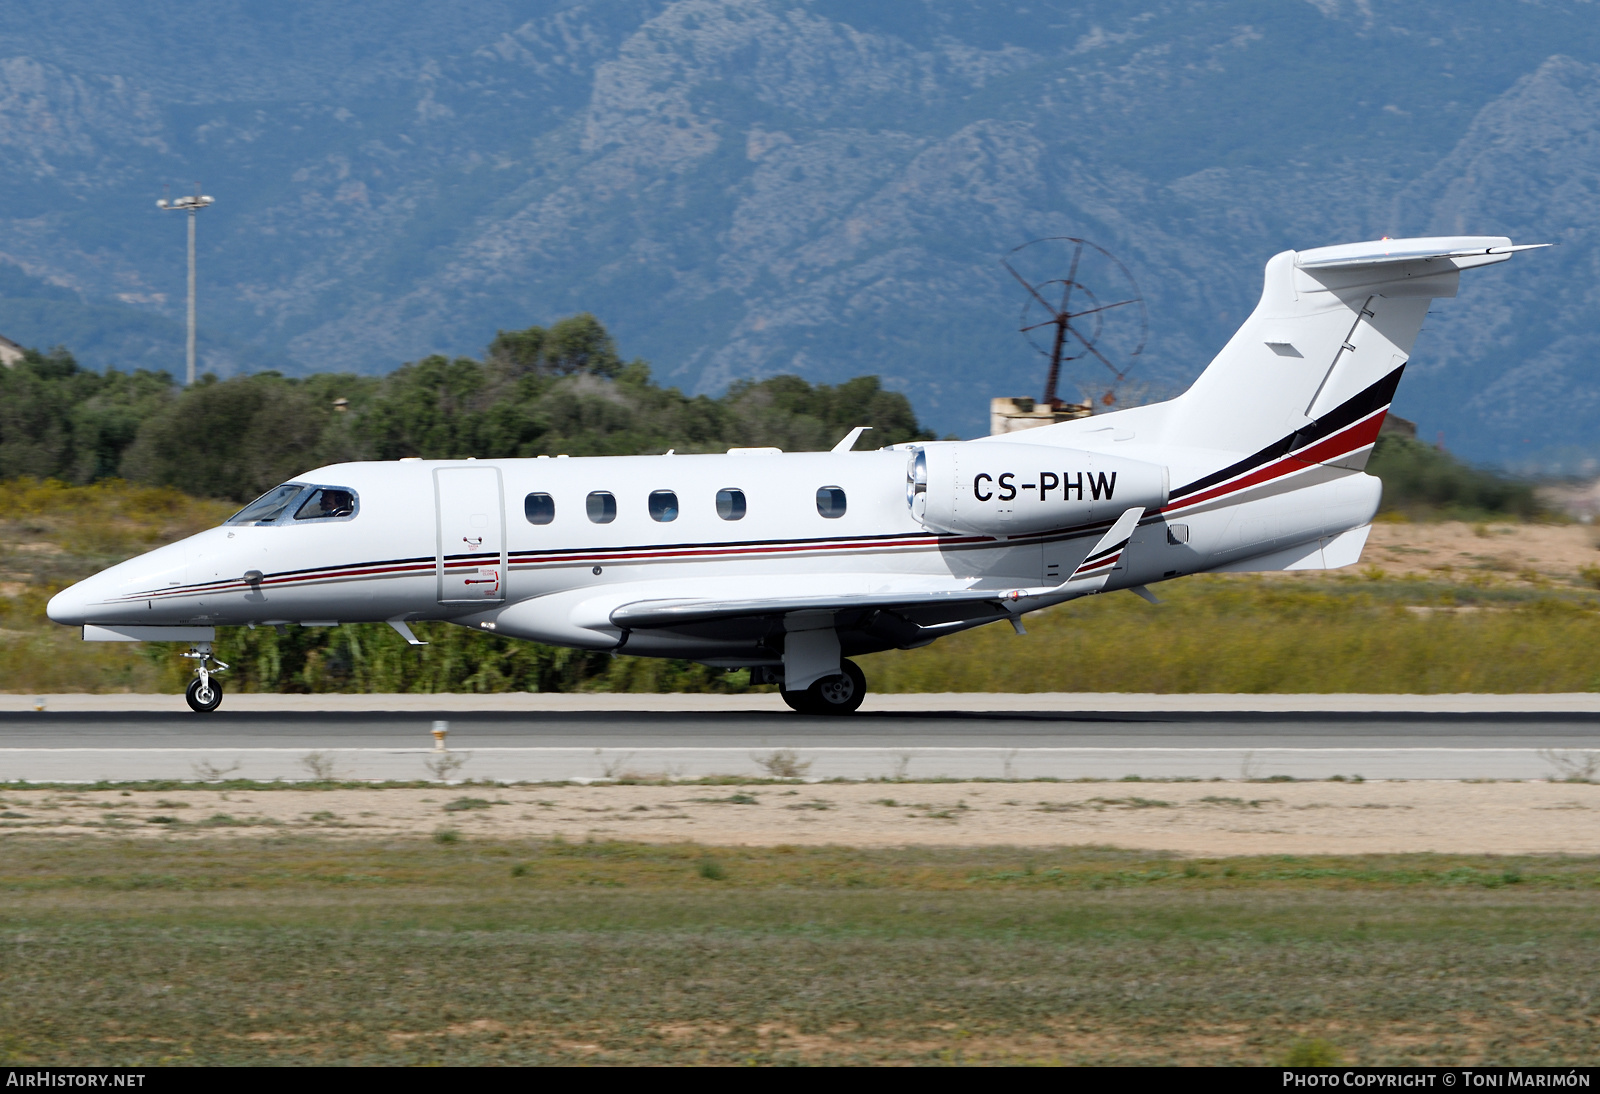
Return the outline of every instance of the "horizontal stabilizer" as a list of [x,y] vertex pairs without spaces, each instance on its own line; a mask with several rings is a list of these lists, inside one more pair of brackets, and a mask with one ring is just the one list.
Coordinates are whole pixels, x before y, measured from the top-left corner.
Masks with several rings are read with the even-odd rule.
[[1550,246],[1546,244],[1513,245],[1508,237],[1426,237],[1409,239],[1372,241],[1319,248],[1298,252],[1295,265],[1305,270],[1340,269],[1446,259],[1480,259],[1472,265],[1504,260],[1516,252]]

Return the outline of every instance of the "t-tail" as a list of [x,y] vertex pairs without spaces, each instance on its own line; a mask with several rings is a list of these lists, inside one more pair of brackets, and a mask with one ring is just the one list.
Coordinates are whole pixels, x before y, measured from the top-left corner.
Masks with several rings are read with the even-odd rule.
[[1381,496],[1381,483],[1363,472],[1432,300],[1456,295],[1461,271],[1504,261],[1522,249],[1507,238],[1476,236],[1382,240],[1276,254],[1267,264],[1260,304],[1189,389],[1174,400],[989,438],[981,446],[1053,446],[1160,466],[1165,477],[1161,498],[1137,498],[1148,510],[1107,588],[1208,570],[1330,568],[1356,562]]
[[1507,237],[1465,236],[1390,239],[1279,253],[1266,264],[1263,293],[1254,311],[1188,390],[1174,400],[988,439],[1001,442],[1071,446],[1106,435],[1139,442],[1120,448],[1130,454],[1158,444],[1173,459],[1170,506],[1193,504],[1199,496],[1213,497],[1283,460],[1355,471],[1363,469],[1433,299],[1456,296],[1461,271],[1505,261],[1516,252],[1546,245],[1514,245]]
[[[1280,253],[1267,262],[1262,297],[1253,313],[1187,392],[1169,404],[1161,432],[1161,442],[1180,447],[1248,452],[1246,467],[1282,456],[1357,470],[1363,468],[1433,299],[1456,296],[1461,271],[1502,262],[1527,246],[1514,246],[1509,238],[1476,236],[1383,240]],[[1207,488],[1205,483],[1175,484],[1174,497]]]

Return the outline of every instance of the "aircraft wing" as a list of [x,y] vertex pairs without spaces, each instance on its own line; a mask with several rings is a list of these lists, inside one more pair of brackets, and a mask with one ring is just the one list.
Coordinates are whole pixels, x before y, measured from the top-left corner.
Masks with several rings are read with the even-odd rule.
[[951,621],[976,615],[1003,615],[1005,602],[1030,598],[1044,590],[990,588],[954,590],[909,590],[864,594],[845,594],[725,599],[683,598],[639,600],[621,605],[609,612],[611,624],[626,629],[670,628],[732,618],[785,615],[802,611],[915,610],[918,615],[948,616]]
[[797,612],[891,611],[922,627],[982,618],[997,619],[1020,610],[1028,610],[1102,590],[1121,556],[1144,510],[1134,506],[1123,513],[1064,584],[1052,587],[944,587],[914,586],[855,593],[839,593],[816,590],[807,595],[666,596],[629,601],[612,607],[608,614],[610,624],[623,630],[673,628],[729,619],[786,615]]

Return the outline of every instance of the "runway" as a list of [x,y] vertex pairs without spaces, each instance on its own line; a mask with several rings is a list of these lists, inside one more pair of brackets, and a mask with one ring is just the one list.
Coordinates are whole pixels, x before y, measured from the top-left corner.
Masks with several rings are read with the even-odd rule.
[[[609,696],[605,709],[483,710],[379,709],[221,711],[208,716],[154,710],[0,711],[0,781],[75,782],[231,777],[302,782],[320,770],[354,780],[476,779],[512,782],[727,775],[759,776],[789,769],[812,779],[1056,779],[1183,778],[1546,779],[1600,773],[1600,713],[1584,710],[1427,711],[1383,709],[1287,710],[1146,709],[1142,710],[882,710],[845,719],[810,718],[760,709],[623,709],[629,696]],[[448,753],[437,752],[430,733],[436,720],[448,722]],[[774,766],[773,753],[793,752],[793,767]]]

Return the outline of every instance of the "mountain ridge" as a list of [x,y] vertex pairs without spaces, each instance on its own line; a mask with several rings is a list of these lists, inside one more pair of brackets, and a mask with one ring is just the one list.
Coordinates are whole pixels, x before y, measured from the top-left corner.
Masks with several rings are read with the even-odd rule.
[[[181,227],[153,207],[161,184],[200,177],[220,202],[200,220],[203,357],[213,371],[381,372],[432,353],[474,352],[501,330],[593,310],[666,381],[698,393],[784,372],[827,383],[877,373],[940,432],[982,433],[990,395],[1038,393],[1043,368],[1014,328],[1021,296],[997,259],[1030,237],[1084,235],[1112,249],[1131,267],[1151,306],[1151,342],[1135,373],[1149,395],[1177,391],[1196,375],[1253,306],[1271,253],[1384,235],[1466,231],[1562,245],[1473,277],[1430,318],[1395,407],[1472,460],[1570,466],[1599,455],[1600,384],[1582,369],[1600,347],[1593,308],[1600,111],[1600,22],[1577,0],[1511,7],[1490,3],[1203,3],[982,5],[966,0],[881,4],[760,0],[599,0],[534,6],[447,2],[411,12],[358,1],[337,11],[291,3],[270,19],[225,2],[179,34],[170,3],[137,9],[86,0],[55,6],[22,0],[0,18],[0,263],[72,292],[88,307],[114,304],[160,318],[161,333],[102,337],[84,361],[131,367],[177,351],[183,280]],[[1098,391],[1099,377],[1076,371],[1071,384]]]

